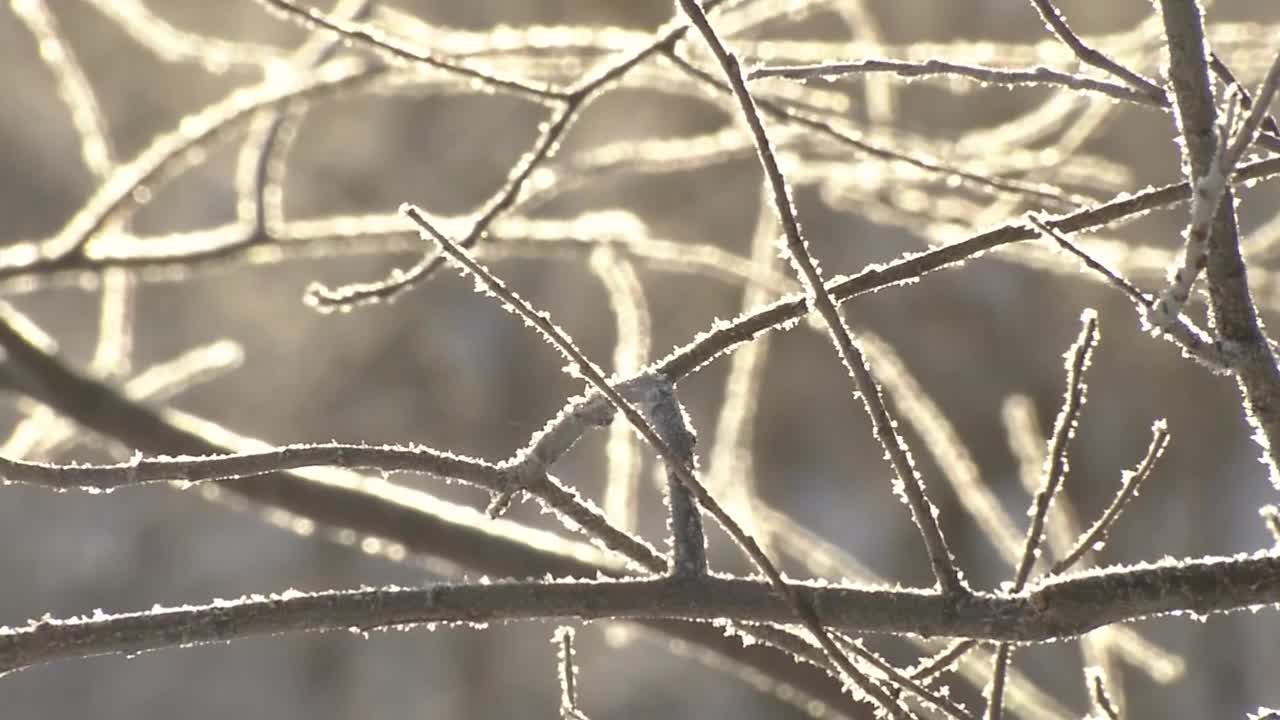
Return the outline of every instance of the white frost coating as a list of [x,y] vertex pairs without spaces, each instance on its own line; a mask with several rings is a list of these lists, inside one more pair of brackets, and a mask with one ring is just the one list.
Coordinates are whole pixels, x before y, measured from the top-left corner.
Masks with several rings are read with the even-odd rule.
[[1153,330],[1161,333],[1168,332],[1187,302],[1194,284],[1203,268],[1208,256],[1208,244],[1212,222],[1227,187],[1226,175],[1233,169],[1223,167],[1221,153],[1215,153],[1206,174],[1193,183],[1191,217],[1180,265],[1172,270],[1168,286],[1149,310],[1147,320]]

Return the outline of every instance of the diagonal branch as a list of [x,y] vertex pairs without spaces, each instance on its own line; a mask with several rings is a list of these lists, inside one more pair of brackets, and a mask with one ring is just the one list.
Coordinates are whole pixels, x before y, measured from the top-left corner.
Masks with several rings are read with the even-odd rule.
[[[780,572],[755,541],[716,501],[697,478],[692,470],[648,421],[610,385],[601,372],[574,344],[568,336],[551,322],[547,314],[535,310],[490,273],[464,250],[435,229],[417,207],[407,206],[402,210],[421,227],[426,235],[439,244],[443,252],[483,284],[485,288],[499,298],[505,308],[520,315],[569,360],[571,372],[584,378],[620,412],[640,435],[656,450],[668,467],[703,508],[711,514],[767,579],[778,595],[785,599],[795,614],[823,648],[832,662],[886,711],[901,716],[903,712],[892,699],[851,662],[825,629],[814,607],[785,582]],[[672,578],[698,578],[705,575],[705,564],[698,568],[679,556],[681,528],[674,527]]]
[[1082,62],[1105,71],[1123,80],[1135,88],[1157,100],[1168,102],[1164,90],[1146,78],[1124,67],[1097,50],[1089,46],[1070,28],[1065,19],[1050,0],[1031,0],[1038,12],[1054,34],[1075,53]]
[[753,97],[747,88],[738,60],[722,43],[696,0],[680,0],[681,6],[717,58],[741,108],[741,114],[749,126],[786,238],[787,249],[795,269],[805,287],[809,302],[826,324],[841,360],[852,377],[872,423],[875,436],[889,456],[896,478],[895,488],[905,500],[922,535],[936,580],[944,594],[960,596],[967,592],[936,519],[936,509],[927,498],[904,441],[897,433],[876,383],[861,352],[856,348],[803,238],[786,181],[780,169]]

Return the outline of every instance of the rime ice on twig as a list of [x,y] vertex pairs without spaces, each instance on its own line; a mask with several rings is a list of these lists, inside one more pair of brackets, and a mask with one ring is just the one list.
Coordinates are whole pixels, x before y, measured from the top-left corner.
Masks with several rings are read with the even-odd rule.
[[1059,71],[1041,66],[1024,69],[980,66],[955,63],[937,59],[921,62],[881,59],[869,59],[857,61],[785,66],[768,66],[755,69],[748,74],[748,79],[783,78],[798,80],[829,79],[859,74],[890,72],[903,77],[962,77],[985,83],[1005,85],[1055,85],[1075,90],[1099,93],[1116,99],[1167,108],[1167,98],[1163,104],[1157,98],[1124,85]]
[[1069,443],[1074,436],[1079,415],[1086,399],[1086,387],[1084,376],[1091,360],[1092,353],[1098,341],[1098,321],[1096,312],[1089,308],[1082,315],[1082,330],[1067,356],[1067,387],[1062,407],[1054,425],[1047,454],[1042,487],[1036,496],[1022,556],[1014,577],[1013,591],[1020,591],[1028,581],[1042,540],[1045,520],[1054,498],[1062,485],[1068,469],[1067,451]]
[[[1082,328],[1076,341],[1066,355],[1067,387],[1062,407],[1056,420],[1047,452],[1042,485],[1035,497],[1022,555],[1016,570],[1011,587],[1012,592],[1021,592],[1029,580],[1043,540],[1045,523],[1054,498],[1062,484],[1068,468],[1067,447],[1075,432],[1079,415],[1086,398],[1085,374],[1098,339],[1098,323],[1096,310],[1088,309],[1081,314]],[[1010,643],[1001,643],[998,649],[989,690],[986,719],[1001,720],[1003,709],[1005,680],[1013,648]]]
[[392,61],[420,63],[433,68],[459,76],[488,87],[541,101],[564,99],[565,93],[530,84],[518,79],[500,77],[484,71],[469,67],[412,47],[368,25],[328,14],[314,8],[306,7],[291,0],[257,0],[263,5],[289,19],[300,23],[305,26],[323,29],[372,49]]
[[[235,182],[237,194],[237,216],[249,229],[247,238],[262,238],[279,235],[285,223],[283,208],[284,182],[287,165],[285,157],[296,136],[299,124],[307,109],[305,102],[293,102],[262,112],[252,123],[238,155]],[[326,62],[344,46],[341,36],[326,37],[317,35],[310,37],[285,61],[298,70],[309,70]],[[346,0],[335,7],[335,13],[359,20],[369,12],[375,0]]]
[[861,353],[854,344],[829,292],[825,286],[819,267],[809,253],[798,223],[787,183],[779,167],[754,99],[746,86],[737,58],[726,49],[695,0],[681,0],[681,6],[719,61],[744,118],[749,125],[785,236],[789,256],[806,289],[810,302],[824,320],[843,363],[852,377],[873,425],[877,439],[888,454],[901,492],[924,539],[936,579],[943,593],[961,595],[966,592],[936,519],[933,506],[927,498],[904,443],[895,430],[876,383]]
[[[789,257],[806,288],[809,299],[827,325],[838,352],[862,395],[878,439],[889,455],[915,520],[924,538],[936,578],[943,593],[958,598],[966,592],[933,514],[933,508],[924,495],[906,449],[893,427],[875,383],[861,354],[854,345],[830,295],[824,285],[821,273],[808,251],[798,223],[788,186],[778,164],[752,95],[747,88],[737,58],[727,50],[696,0],[680,0],[680,6],[718,60],[752,134],[785,236]],[[853,665],[822,626],[815,609],[796,598],[793,603],[810,631],[832,660],[847,676],[874,699],[885,713],[900,717],[905,711]]]
[[571,627],[561,625],[553,634],[552,643],[557,646],[558,676],[561,693],[559,710],[562,720],[589,720],[588,716],[578,708],[577,672],[574,642],[575,633]]
[[999,720],[1003,719],[1005,686],[1013,648],[1010,643],[999,643],[994,661],[991,682],[985,693],[987,702],[984,720]]
[[[470,248],[483,237],[492,223],[516,203],[534,171],[554,155],[572,123],[585,107],[606,87],[621,80],[630,70],[652,55],[669,46],[683,35],[687,28],[677,26],[659,34],[653,42],[589,73],[571,88],[546,96],[557,107],[552,120],[544,125],[532,150],[521,158],[508,174],[504,184],[477,213],[471,228],[459,244],[464,249]],[[389,300],[430,276],[443,262],[443,257],[427,255],[408,270],[395,269],[385,280],[350,285],[334,289],[315,283],[307,290],[306,302],[322,311],[345,309],[361,304]],[[265,2],[288,4],[288,0],[261,0]]]
[[1168,446],[1170,440],[1166,420],[1157,420],[1153,427],[1153,437],[1144,457],[1135,470],[1124,473],[1121,488],[1112,502],[1100,517],[1077,541],[1074,547],[1052,566],[1050,573],[1055,574],[1063,572],[1072,566],[1087,552],[1098,548],[1128,502],[1137,494],[1142,483],[1150,474],[1156,462]]
[[[1209,65],[1214,74],[1226,85],[1234,88],[1243,109],[1250,112],[1254,106],[1254,100],[1246,88],[1240,84],[1226,63],[1221,59],[1217,53],[1211,51],[1208,57]],[[1280,126],[1269,113],[1264,113],[1261,122],[1261,129],[1258,135],[1258,141],[1263,144],[1269,149],[1275,151],[1279,150]]]
[[[757,109],[775,118],[818,133],[835,141],[877,158],[906,164],[946,178],[959,178],[983,189],[1035,199],[1061,209],[1067,209],[1090,202],[1090,198],[1066,195],[1060,189],[993,177],[963,169],[949,166],[935,159],[903,153],[877,145],[864,139],[856,131],[843,129],[832,122],[769,100],[752,96]],[[666,55],[675,65],[691,76],[719,89],[726,93],[734,93],[734,89],[671,50]]]
[[928,688],[925,683],[909,674],[901,671],[872,651],[866,648],[864,642],[842,635],[838,638],[845,649],[892,682],[894,687],[890,692],[891,697],[898,698],[902,692],[909,693],[941,712],[948,717],[957,720],[971,720],[972,715],[966,708],[948,697],[949,690],[943,687],[937,691]]
[[[1156,331],[1180,346],[1185,356],[1194,360],[1214,372],[1222,374],[1232,372],[1236,359],[1223,342],[1209,337],[1206,333],[1182,317],[1173,317],[1165,328]],[[1064,234],[1034,214],[1028,214],[1027,219],[1032,226],[1055,241],[1058,245],[1079,259],[1087,267],[1102,275],[1109,283],[1123,292],[1131,299],[1144,322],[1152,308],[1152,299],[1123,277],[1088,254],[1066,238]]]

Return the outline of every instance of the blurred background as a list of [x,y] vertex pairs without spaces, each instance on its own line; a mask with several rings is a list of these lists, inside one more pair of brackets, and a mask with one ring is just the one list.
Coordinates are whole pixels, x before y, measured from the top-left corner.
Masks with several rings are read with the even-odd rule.
[[[156,399],[270,443],[321,441],[415,442],[499,461],[519,448],[582,387],[561,371],[562,359],[524,325],[447,268],[394,301],[324,315],[303,301],[310,286],[372,281],[418,260],[418,241],[335,216],[392,213],[405,201],[444,217],[462,217],[487,201],[535,141],[551,110],[526,99],[479,91],[439,73],[405,71],[312,103],[271,173],[279,205],[268,208],[281,240],[260,252],[104,275],[0,268],[3,297],[50,334],[66,361],[119,384],[187,352],[189,378]],[[1128,300],[1043,242],[1027,242],[847,304],[848,323],[879,338],[869,354],[895,405],[915,407],[926,393],[972,459],[976,489],[947,482],[966,463],[930,453],[917,422],[901,423],[968,581],[987,589],[1011,578],[1011,565],[969,510],[979,493],[993,497],[1021,538],[1029,496],[1020,477],[1036,467],[1034,426],[1050,430],[1064,390],[1063,354],[1078,333],[1082,308],[1097,308],[1102,335],[1059,509],[1069,506],[1086,526],[1103,510],[1149,443],[1153,420],[1167,417],[1173,443],[1095,561],[1104,564],[1254,551],[1273,542],[1257,511],[1276,497],[1231,380],[1209,374],[1168,343],[1143,335]],[[552,315],[600,365],[626,373],[687,343],[714,323],[793,291],[748,135],[725,97],[666,58],[650,59],[583,111],[552,159],[478,251],[516,290]],[[1181,179],[1173,118],[1159,109],[1044,86],[992,87],[966,80],[866,75],[825,82],[757,81],[753,91],[842,135],[774,116],[767,119],[812,249],[829,277],[966,237],[1038,209],[1052,214]],[[286,62],[310,33],[255,3],[16,0],[0,14],[0,66],[9,101],[0,110],[0,242],[14,249],[57,235],[110,174],[233,90],[309,72]],[[550,623],[522,623],[472,630],[290,636],[38,666],[0,680],[6,718],[489,718],[555,715],[558,699]],[[678,385],[712,487],[764,537],[793,576],[855,577],[842,554],[882,580],[920,586],[932,583],[922,546],[829,340],[805,325],[755,344],[751,361],[722,357]],[[461,577],[291,532],[187,493],[152,486],[95,497],[11,486],[0,503],[0,626],[94,610],[125,611],[294,588],[313,590]],[[712,19],[749,64],[871,58],[1050,67],[1086,74],[1025,0],[885,1],[736,1]],[[376,2],[366,18],[401,40],[509,75],[567,85],[610,54],[642,45],[673,15],[670,1]],[[1146,620],[1100,655],[1127,717],[1234,717],[1279,700],[1280,624],[1270,612],[1195,621]],[[611,630],[602,622],[578,633],[582,708],[593,717],[803,717],[796,706],[672,649],[663,638]],[[189,252],[176,233],[231,226],[249,196],[235,180],[245,124],[177,162],[185,171],[148,187],[151,200],[95,241],[94,252]],[[595,432],[555,466],[557,476],[625,521],[663,548],[663,508],[650,454]],[[1058,2],[1074,30],[1127,66],[1159,82],[1163,48],[1150,1]],[[1149,291],[1157,290],[1179,244],[1187,209],[1179,205],[1079,238],[1082,245]],[[1276,53],[1280,5],[1223,1],[1207,4],[1211,46],[1251,91]],[[31,401],[6,397],[7,452],[41,459],[103,461],[128,451],[101,434],[61,426]],[[1019,681],[1051,698],[1024,717],[1080,717],[1088,708],[1077,642],[1018,651]],[[1277,192],[1265,182],[1238,195],[1251,279],[1264,320],[1277,322]],[[634,506],[605,490],[629,451],[643,458]],[[405,475],[395,480],[483,509],[484,492]],[[711,563],[720,570],[746,569],[736,550],[713,530]],[[687,37],[678,56],[719,76],[700,39]],[[566,533],[528,500],[513,508],[511,518]],[[651,336],[628,358],[614,349],[647,325]],[[954,694],[980,709],[973,684],[953,679]],[[1016,184],[1014,192],[954,174],[954,170]],[[131,329],[113,348],[98,342],[113,326]],[[533,223],[610,211],[572,226]],[[800,527],[829,544],[805,549]],[[644,297],[609,292],[632,281]],[[906,643],[884,648],[906,663]],[[75,88],[92,88],[96,113]],[[75,58],[84,84],[60,60]],[[1201,299],[1188,312],[1204,325]]]

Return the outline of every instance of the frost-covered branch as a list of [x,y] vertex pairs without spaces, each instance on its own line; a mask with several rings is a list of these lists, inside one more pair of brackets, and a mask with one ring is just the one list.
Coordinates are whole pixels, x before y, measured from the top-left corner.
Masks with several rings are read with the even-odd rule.
[[[62,619],[47,618],[0,630],[0,672],[53,661],[111,653],[133,653],[195,643],[218,642],[257,635],[319,630],[369,630],[427,624],[472,623],[537,619],[682,619],[782,623],[794,621],[794,609],[766,582],[705,576],[605,581],[588,580],[442,584],[413,588],[396,587],[308,593],[298,591],[117,615],[101,614]],[[1099,627],[1158,615],[1189,613],[1199,616],[1280,604],[1280,557],[1269,552],[1246,557],[1161,562],[1052,578],[1016,594],[973,594],[961,602],[927,591],[791,583],[792,590],[820,609],[827,627],[846,632],[912,634],[1030,643],[1071,638]]]

